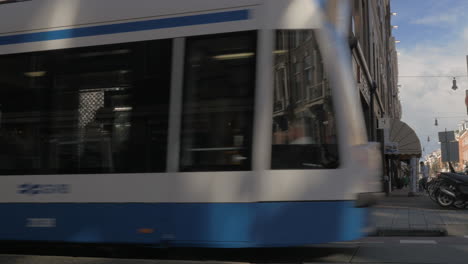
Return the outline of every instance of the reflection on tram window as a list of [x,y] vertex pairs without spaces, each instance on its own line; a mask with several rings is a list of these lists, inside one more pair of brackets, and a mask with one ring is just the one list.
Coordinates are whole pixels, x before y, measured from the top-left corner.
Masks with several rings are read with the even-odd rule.
[[165,170],[168,120],[168,107],[170,83],[171,40],[160,40],[134,43],[81,48],[0,56],[0,94],[1,112],[0,145],[0,174],[5,174],[113,173],[159,172]]
[[276,33],[276,48],[274,54],[274,69],[275,75],[273,121],[272,169],[316,169],[337,168],[339,164],[336,125],[329,82],[325,73],[322,59],[313,30],[291,31],[281,30]]
[[251,166],[251,147],[253,120],[253,107],[255,79],[255,63],[256,35],[252,32],[245,32],[192,38],[187,40],[186,68],[184,90],[182,138],[180,163],[182,171],[215,171],[238,170],[249,170]]

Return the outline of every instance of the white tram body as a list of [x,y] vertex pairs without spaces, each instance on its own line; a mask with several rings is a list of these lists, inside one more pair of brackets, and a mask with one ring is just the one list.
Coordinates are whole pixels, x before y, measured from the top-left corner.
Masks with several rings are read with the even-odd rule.
[[326,21],[321,3],[313,0],[55,0],[0,2],[0,102],[1,106],[0,149],[0,240],[29,241],[52,241],[82,243],[131,243],[172,246],[249,247],[298,245],[356,239],[366,225],[367,209],[355,204],[366,205],[363,198],[380,191],[380,153],[375,144],[368,143],[357,90],[351,68],[349,51],[346,44]]

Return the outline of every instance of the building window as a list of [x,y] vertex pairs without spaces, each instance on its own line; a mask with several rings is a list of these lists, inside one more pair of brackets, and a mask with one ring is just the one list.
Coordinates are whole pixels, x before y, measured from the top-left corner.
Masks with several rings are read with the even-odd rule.
[[172,40],[158,40],[131,43],[9,55],[0,56],[0,99],[2,115],[0,134],[0,174],[52,174],[161,172],[165,170],[168,121],[168,105],[170,88]]
[[359,64],[357,64],[357,74],[356,72],[357,76],[357,83],[359,84],[363,83],[362,82],[361,76],[362,78],[361,68]]
[[304,80],[306,92],[306,95],[305,95],[308,100],[311,100],[313,97],[313,90],[314,78],[314,74],[312,65],[312,61],[311,56],[306,56],[304,59]]
[[181,171],[214,171],[251,170],[251,144],[252,140],[256,55],[256,32],[244,32],[187,38],[183,110],[183,120],[181,140]]
[[294,80],[295,98],[296,102],[300,102],[304,99],[304,89],[302,79],[302,63],[298,62],[297,61],[294,65]]
[[274,103],[274,112],[281,111],[283,111],[288,104],[287,85],[285,70],[284,68],[281,68],[276,70],[275,75],[275,93],[274,98],[276,99]]

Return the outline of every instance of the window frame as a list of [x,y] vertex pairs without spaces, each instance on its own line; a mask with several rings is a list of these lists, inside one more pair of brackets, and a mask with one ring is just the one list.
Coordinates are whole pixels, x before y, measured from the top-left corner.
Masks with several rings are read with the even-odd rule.
[[[234,171],[232,172],[241,171],[252,171],[254,164],[254,146],[255,125],[254,123],[256,107],[256,90],[258,89],[257,84],[258,73],[257,71],[259,55],[258,47],[259,37],[259,30],[248,30],[244,31],[227,32],[205,35],[199,35],[187,37],[184,38],[185,43],[184,50],[184,63],[182,79],[182,93],[180,123],[180,134],[179,132],[180,145],[178,153],[178,172],[215,172]],[[213,39],[214,37],[233,36],[237,35],[242,36],[247,35],[251,38],[253,50],[253,62],[250,71],[252,74],[252,96],[250,97],[251,105],[251,115],[250,117],[251,121],[249,139],[243,139],[251,144],[246,146],[247,156],[249,163],[247,168],[241,168],[237,169],[232,167],[224,169],[212,169],[200,168],[195,165],[185,166],[183,164],[183,153],[184,129],[185,131],[184,122],[184,105],[187,99],[187,91],[186,93],[188,78],[187,78],[190,66],[188,62],[190,54],[189,50],[191,42],[196,42],[196,41]]]

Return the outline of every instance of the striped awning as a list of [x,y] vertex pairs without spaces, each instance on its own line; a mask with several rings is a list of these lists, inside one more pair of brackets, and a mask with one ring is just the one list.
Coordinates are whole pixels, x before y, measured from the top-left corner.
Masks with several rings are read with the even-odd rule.
[[400,120],[394,119],[390,119],[389,129],[388,130],[389,136],[388,138],[389,142],[395,143],[398,149],[395,153],[389,155],[398,155],[404,158],[416,157],[419,158],[422,154],[420,141],[418,137],[412,128],[404,122]]

